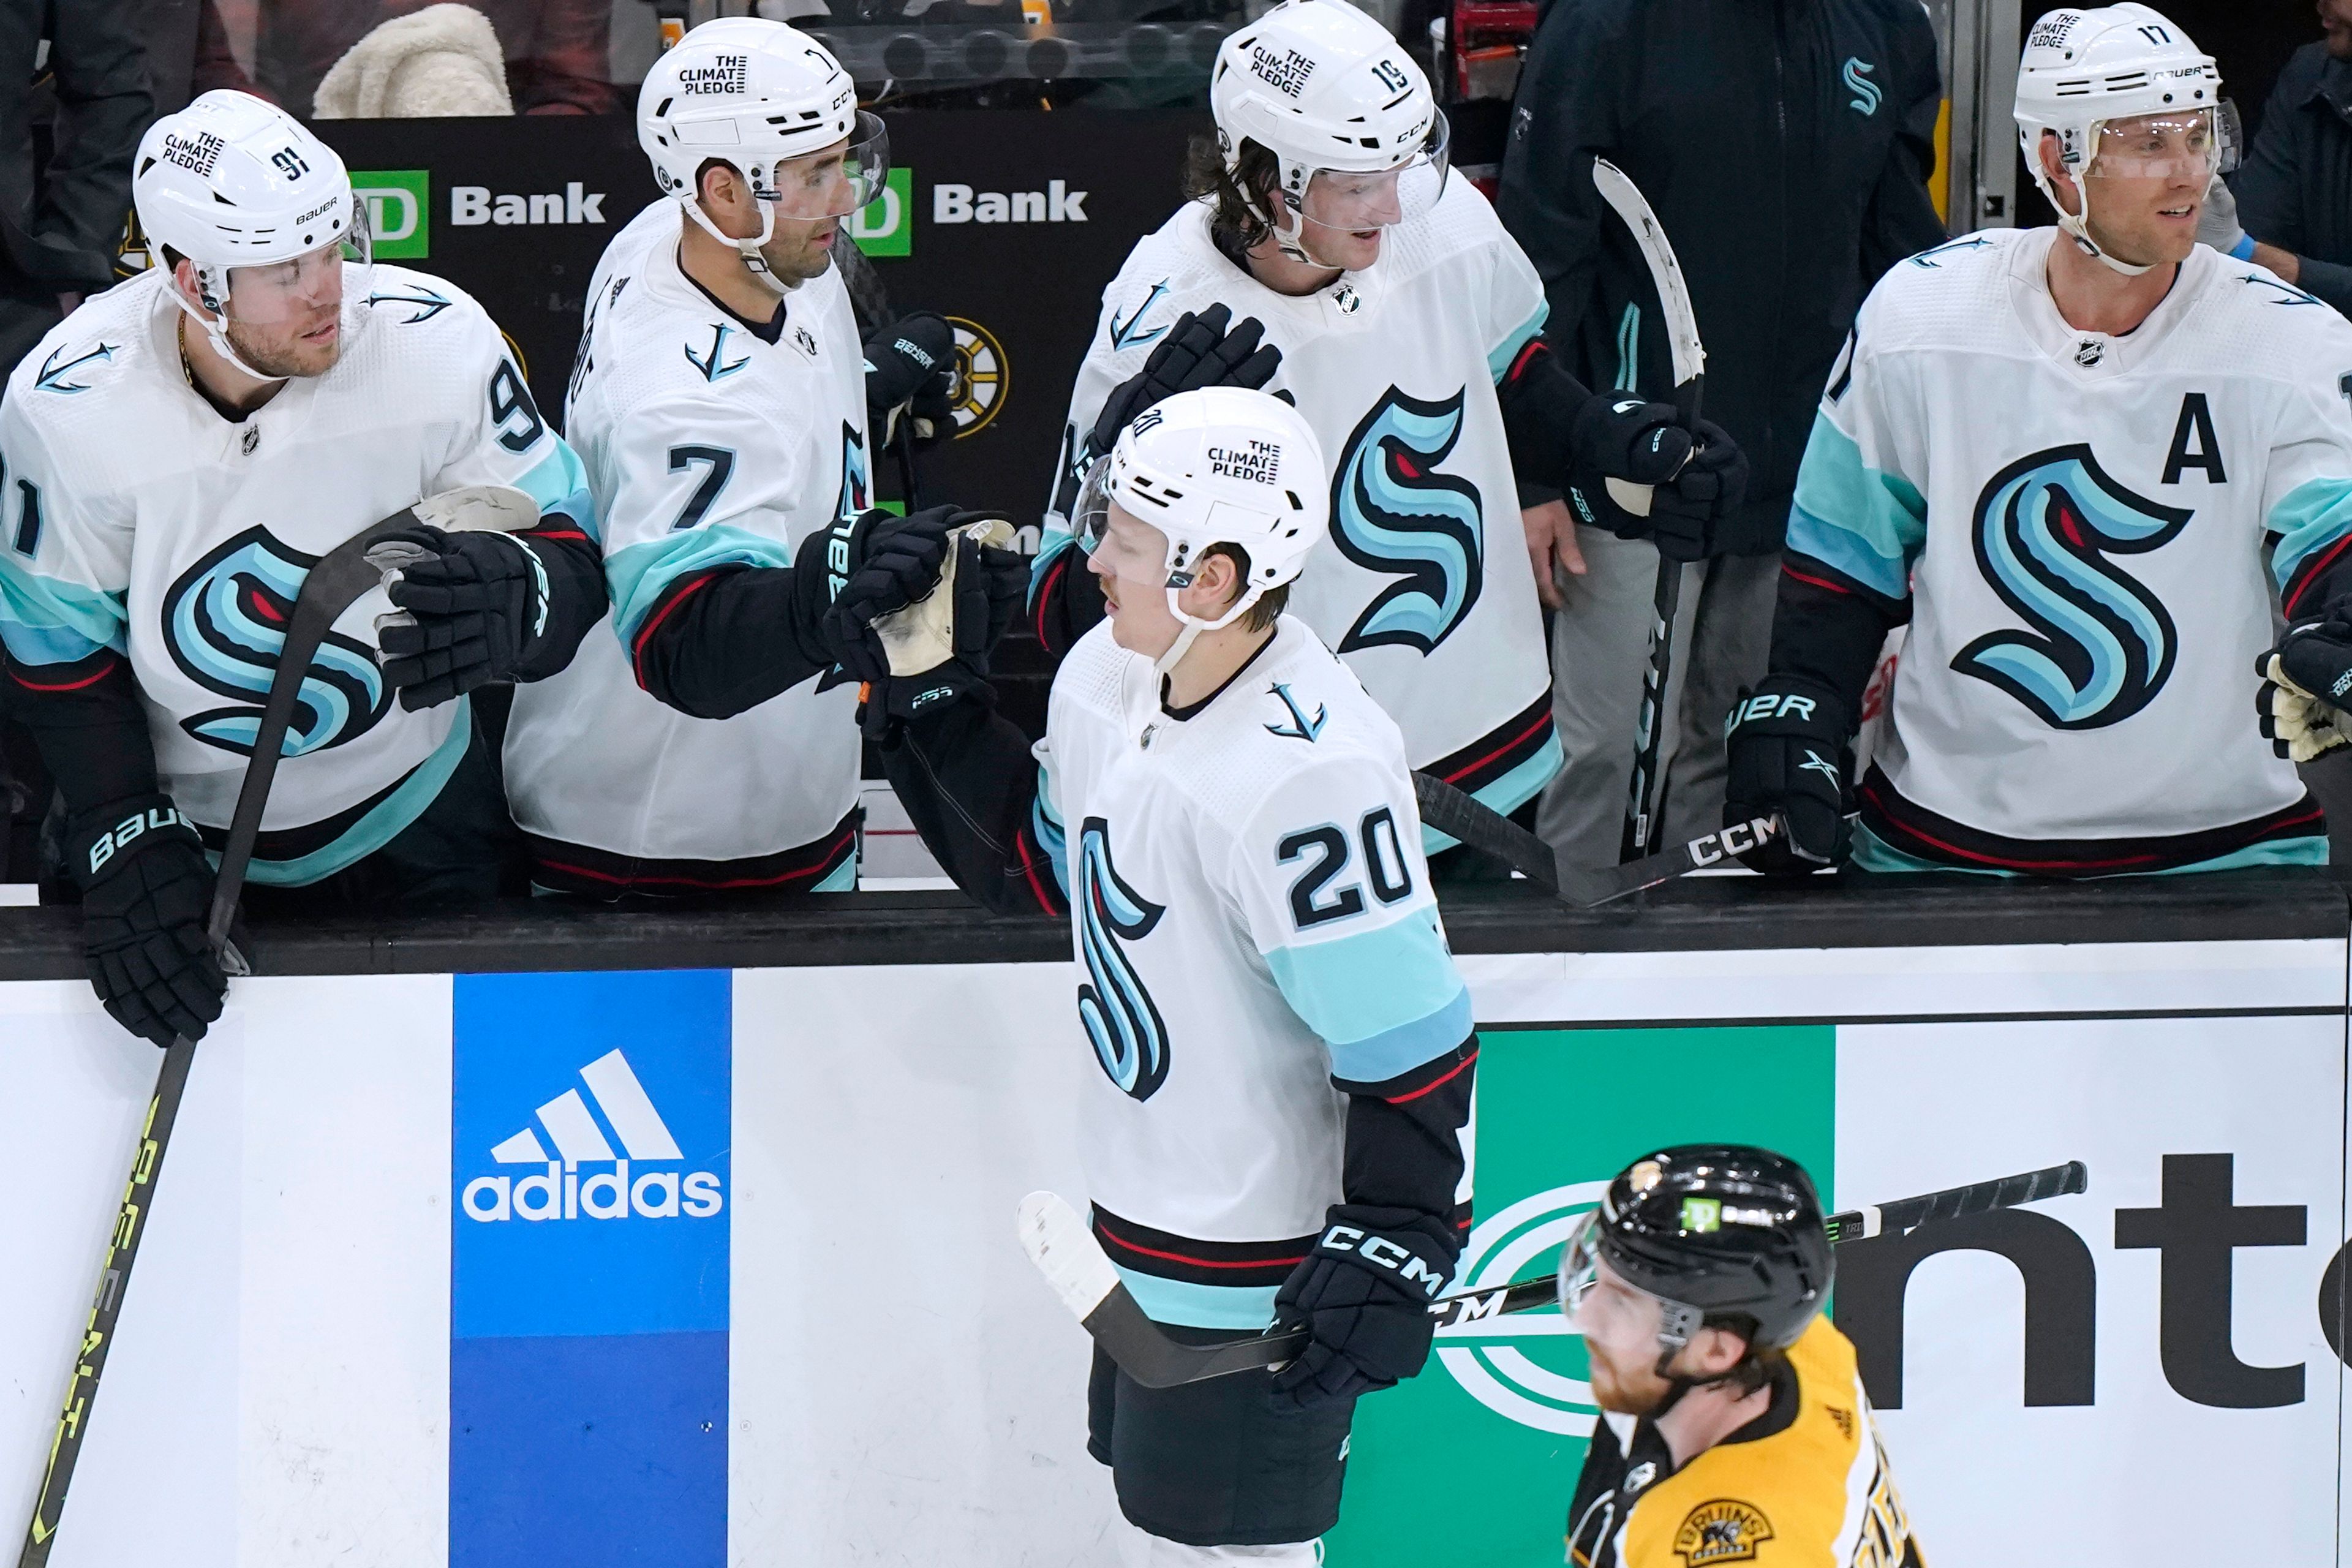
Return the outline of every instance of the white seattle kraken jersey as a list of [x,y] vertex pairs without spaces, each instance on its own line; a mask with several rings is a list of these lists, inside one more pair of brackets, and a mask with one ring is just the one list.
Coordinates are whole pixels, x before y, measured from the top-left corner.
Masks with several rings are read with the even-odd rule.
[[[1138,371],[1180,315],[1225,303],[1237,320],[1255,316],[1284,357],[1271,390],[1287,390],[1317,434],[1333,475],[1330,537],[1294,585],[1288,607],[1337,652],[1402,728],[1411,763],[1423,769],[1454,758],[1446,772],[1489,805],[1506,813],[1532,796],[1560,765],[1549,716],[1549,664],[1495,383],[1541,326],[1548,308],[1538,275],[1470,183],[1454,178],[1429,216],[1387,230],[1378,263],[1308,297],[1287,297],[1263,287],[1215,247],[1207,205],[1190,202],[1137,246],[1111,286],[1074,390],[1062,460],[1070,462],[1111,390]],[[1048,513],[1038,571],[1068,536],[1068,520]]]
[[[1269,645],[1204,707],[1180,720],[1162,710],[1152,662],[1119,648],[1107,621],[1080,640],[1055,675],[1041,761],[1036,827],[1071,901],[1079,1022],[1101,1065],[1082,1094],[1081,1152],[1097,1211],[1181,1239],[1219,1243],[1312,1239],[1340,1194],[1344,1098],[1331,1079],[1372,1085],[1400,1076],[1457,1047],[1471,1035],[1471,1001],[1446,947],[1429,882],[1403,745],[1396,725],[1303,623],[1285,616]],[[1233,1289],[1121,1269],[1142,1307],[1162,1321],[1255,1329],[1270,1321],[1276,1284]]]
[[[471,483],[514,484],[593,533],[595,524],[578,459],[541,418],[491,318],[464,291],[424,273],[380,264],[366,288],[346,291],[341,356],[322,377],[296,377],[241,425],[224,419],[185,380],[176,332],[184,315],[153,269],[99,295],[51,331],[12,374],[0,416],[0,455],[11,483],[0,541],[0,635],[20,669],[74,663],[106,647],[126,653],[143,695],[163,787],[200,825],[227,825],[292,605],[312,563],[363,528],[435,493]],[[414,713],[400,706],[377,665],[373,623],[392,607],[377,588],[343,614],[312,661],[262,820],[264,856],[278,833],[310,847],[288,859],[256,858],[250,876],[257,884],[308,884],[354,862],[416,819],[455,770],[472,731],[464,700]]]
[[720,565],[789,566],[802,540],[869,502],[862,347],[837,266],[792,291],[779,342],[755,337],[683,274],[676,258],[683,211],[666,197],[645,208],[609,245],[595,271],[566,422],[606,522],[605,560],[615,637],[592,636],[566,671],[518,691],[504,755],[515,818],[529,834],[635,858],[713,861],[749,859],[811,844],[833,831],[857,802],[860,758],[854,686],[818,693],[808,681],[723,721],[694,718],[664,705],[636,684],[631,654],[651,608],[677,578]]
[[1796,492],[1789,547],[1890,599],[1912,598],[1914,622],[1891,691],[1890,723],[1877,761],[1900,798],[1976,831],[2018,840],[2133,840],[2193,834],[2294,808],[2304,786],[2256,730],[2256,658],[2273,638],[2273,569],[2281,582],[2352,531],[2352,323],[2263,269],[2197,247],[2158,310],[2133,332],[2115,338],[2067,326],[2050,298],[2044,268],[2054,229],[1979,233],[1899,264],[1872,291],[1822,403]]

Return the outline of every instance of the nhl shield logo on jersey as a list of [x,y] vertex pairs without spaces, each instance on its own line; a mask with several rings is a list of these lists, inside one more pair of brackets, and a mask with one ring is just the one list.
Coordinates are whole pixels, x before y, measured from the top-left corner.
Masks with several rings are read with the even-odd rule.
[[1998,596],[2033,630],[1985,633],[1961,649],[1950,668],[2005,690],[2054,728],[2081,731],[2112,725],[2141,710],[2158,694],[2172,672],[2178,650],[2174,621],[2149,589],[2109,561],[2108,555],[2147,554],[2178,537],[2194,511],[2153,501],[2125,488],[2105,472],[2087,445],[2074,444],[2034,453],[2003,468],[1984,487],[1976,510],[1972,539],[1979,569]]
[[[244,702],[183,717],[181,726],[194,739],[242,756],[250,752],[293,605],[317,557],[292,551],[257,525],[227,540],[182,574],[164,596],[162,619],[164,641],[177,668],[205,689]],[[391,695],[372,648],[343,635],[329,633],[307,669],[281,755],[297,756],[346,743],[371,730],[389,710]]]
[[1751,1504],[1728,1499],[1705,1502],[1693,1510],[1675,1532],[1673,1548],[1689,1568],[1709,1568],[1713,1565],[1755,1560],[1761,1544],[1775,1534],[1765,1514]]
[[1430,654],[1461,624],[1477,599],[1483,584],[1483,521],[1481,493],[1469,479],[1436,470],[1462,437],[1466,388],[1437,402],[1423,401],[1392,385],[1362,418],[1343,450],[1333,479],[1331,535],[1343,555],[1361,567],[1398,578],[1371,600],[1337,646],[1340,655],[1369,647],[1397,645]]
[[1166,911],[1144,898],[1124,881],[1111,863],[1107,820],[1089,816],[1083,823],[1076,864],[1077,940],[1088,977],[1077,988],[1080,1018],[1107,1075],[1117,1087],[1138,1100],[1148,1100],[1164,1082],[1169,1065],[1169,1043],[1164,1019],[1119,942],[1147,937]]

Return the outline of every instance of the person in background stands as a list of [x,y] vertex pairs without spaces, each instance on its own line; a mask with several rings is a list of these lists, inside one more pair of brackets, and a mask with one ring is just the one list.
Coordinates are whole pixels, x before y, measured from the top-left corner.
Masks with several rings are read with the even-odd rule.
[[[1627,0],[1555,0],[1542,18],[1522,78],[1503,168],[1497,211],[1542,277],[1550,309],[1546,336],[1583,384],[1631,397],[1668,398],[1674,378],[1654,290],[1631,234],[1600,198],[1591,177],[1596,154],[1617,163],[1651,202],[1685,271],[1706,351],[1705,409],[1748,455],[1746,504],[1720,521],[1685,574],[1660,761],[1664,843],[1678,842],[1718,826],[1724,792],[1722,726],[1737,689],[1763,674],[1784,530],[1813,407],[1863,296],[1887,267],[1945,238],[1927,189],[1940,94],[1935,34],[1916,0],[1689,0],[1669,7]],[[1580,553],[1585,571],[1554,580],[1564,601],[1552,640],[1554,716],[1567,763],[1541,799],[1538,829],[1571,867],[1617,861],[1658,570],[1658,549],[1596,486],[1562,560]]]
[[2316,11],[2325,37],[2295,52],[2275,84],[2246,161],[2229,182],[2216,181],[2197,237],[2217,250],[2260,266],[2352,317],[2352,0],[2316,0]]

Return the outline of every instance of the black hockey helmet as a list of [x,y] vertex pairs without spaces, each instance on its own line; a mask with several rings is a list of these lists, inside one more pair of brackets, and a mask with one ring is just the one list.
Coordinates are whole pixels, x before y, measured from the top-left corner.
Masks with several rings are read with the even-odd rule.
[[1757,1348],[1785,1349],[1799,1338],[1825,1302],[1833,1277],[1833,1260],[1822,1206],[1809,1176],[1793,1160],[1757,1146],[1689,1143],[1660,1150],[1640,1158],[1612,1180],[1602,1202],[1564,1250],[1561,1277],[1562,1306],[1570,1308],[1591,1283],[1596,1257],[1630,1285],[1666,1304],[1660,1339],[1672,1353],[1700,1327],[1742,1314],[1757,1324],[1750,1342]]

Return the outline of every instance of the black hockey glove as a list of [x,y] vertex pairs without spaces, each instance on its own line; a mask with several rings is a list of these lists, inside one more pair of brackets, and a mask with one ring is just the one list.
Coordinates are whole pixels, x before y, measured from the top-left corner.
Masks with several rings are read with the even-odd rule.
[[1280,365],[1281,351],[1272,344],[1262,345],[1264,325],[1253,316],[1232,324],[1230,307],[1218,303],[1203,312],[1183,312],[1148,357],[1140,370],[1109,393],[1089,437],[1088,455],[1096,458],[1110,451],[1121,431],[1145,410],[1178,393],[1213,386],[1265,387]]
[[[1567,500],[1580,521],[1629,540],[1651,537],[1668,558],[1692,562],[1713,554],[1720,520],[1744,498],[1747,471],[1745,456],[1721,427],[1703,419],[1696,424],[1696,444],[1673,405],[1595,395],[1579,412],[1572,426]],[[1647,515],[1628,511],[1610,491],[1609,479],[1652,489]]]
[[2330,605],[2323,617],[2292,625],[2278,645],[2257,659],[2257,673],[2264,679],[2256,697],[2260,729],[2278,756],[2301,763],[2313,760],[2352,739],[2352,713],[2344,705],[2352,701],[2352,605]]
[[954,330],[943,317],[932,312],[915,312],[879,330],[864,343],[869,430],[877,449],[890,446],[901,417],[912,420],[912,437],[918,448],[930,446],[954,434],[954,416],[950,398],[955,369]]
[[1313,1251],[1290,1275],[1276,1295],[1276,1320],[1278,1326],[1307,1325],[1312,1339],[1300,1354],[1275,1375],[1273,1398],[1278,1409],[1304,1412],[1394,1384],[1419,1373],[1429,1353],[1434,1325],[1427,1306],[1444,1291],[1454,1270],[1459,1247],[1444,1221],[1412,1209],[1341,1204],[1328,1209],[1326,1230]]
[[389,533],[370,553],[370,559],[397,563],[397,574],[386,590],[393,604],[407,615],[381,620],[377,634],[386,679],[399,689],[403,708],[417,711],[452,700],[489,681],[513,679],[549,626],[551,591],[544,564],[528,544],[504,534],[483,531],[446,531],[427,523]]
[[194,827],[163,794],[121,799],[82,815],[68,830],[68,866],[81,891],[86,963],[92,984],[106,1011],[127,1031],[166,1047],[177,1035],[198,1040],[222,1012],[227,980],[206,939],[205,926],[216,879]]
[[859,716],[866,732],[887,744],[897,724],[967,699],[992,706],[997,697],[990,679],[990,654],[1024,605],[1027,575],[1026,560],[1018,552],[982,544],[967,535],[955,540],[957,552],[945,628],[950,657],[917,675],[893,675],[880,637],[867,622],[845,665],[868,685]]
[[1776,674],[1737,700],[1726,727],[1727,763],[1726,826],[1778,814],[1786,831],[1738,858],[1751,868],[1770,876],[1801,876],[1843,861],[1850,848],[1852,736],[1843,702],[1825,687],[1799,676]]
[[856,678],[864,679],[854,662],[866,628],[876,617],[905,607],[929,594],[944,570],[949,531],[959,523],[983,515],[943,504],[901,517],[878,509],[836,522],[824,533],[821,558],[806,544],[794,569],[811,624],[822,626],[826,649]]

